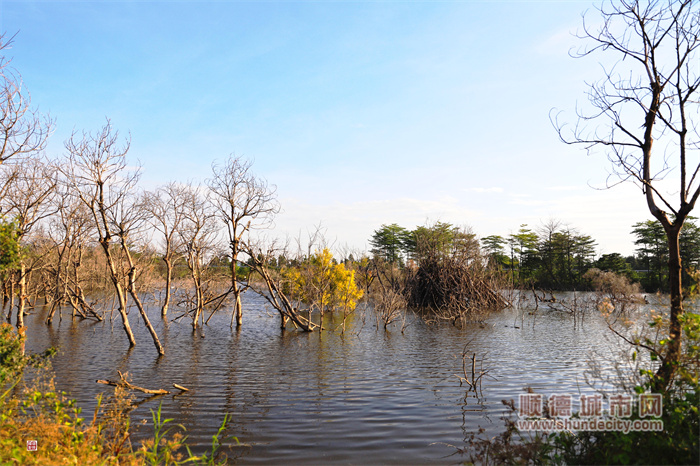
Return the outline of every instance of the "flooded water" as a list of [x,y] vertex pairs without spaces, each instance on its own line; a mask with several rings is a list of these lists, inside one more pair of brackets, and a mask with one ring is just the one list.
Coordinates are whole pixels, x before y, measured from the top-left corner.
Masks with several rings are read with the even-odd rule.
[[[241,330],[230,329],[230,312],[217,313],[202,331],[193,332],[189,322],[163,322],[155,308],[151,317],[167,353],[159,358],[136,312],[129,314],[138,345],[130,351],[116,312],[112,322],[76,322],[65,316],[51,326],[44,325],[42,311],[28,317],[27,350],[38,352],[52,345],[60,350],[53,362],[57,387],[77,399],[84,412],[94,409],[96,396],[113,388],[95,383],[96,379],[118,379],[117,370],[128,371],[135,386],[171,389],[173,382],[189,388],[189,393],[153,397],[132,412],[132,424],[146,418],[150,424],[139,428],[137,437],[152,434],[150,411],[162,403],[163,416],[185,426],[194,453],[208,451],[212,438],[227,412],[232,418],[225,435],[237,436],[242,445],[228,449],[228,455],[242,463],[329,464],[455,464],[462,460],[454,448],[462,446],[467,435],[481,427],[494,434],[502,430],[503,399],[517,399],[527,385],[546,395],[557,392],[574,394],[588,391],[583,376],[591,350],[606,351],[604,335],[609,331],[596,315],[575,327],[571,316],[539,311],[535,320],[525,309],[511,309],[492,315],[485,324],[471,324],[462,329],[447,324],[427,325],[414,318],[401,334],[401,327],[377,328],[372,311],[358,312],[349,319],[347,332],[305,333],[279,330],[279,318],[266,309],[262,299],[249,293],[244,299],[244,322]],[[483,397],[470,396],[459,382],[464,347],[489,374],[483,381]],[[327,327],[338,325],[329,319]]]

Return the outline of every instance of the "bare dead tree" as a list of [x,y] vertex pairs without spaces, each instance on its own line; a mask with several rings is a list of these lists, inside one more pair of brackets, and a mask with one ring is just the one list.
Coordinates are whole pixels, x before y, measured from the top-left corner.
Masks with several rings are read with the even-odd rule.
[[[134,211],[130,196],[135,191],[139,177],[139,171],[128,171],[126,156],[129,149],[129,141],[120,146],[118,131],[113,130],[109,119],[106,125],[96,134],[83,133],[79,139],[76,133],[65,143],[67,153],[66,162],[61,169],[71,190],[89,210],[98,242],[104,253],[109,276],[118,299],[118,309],[130,346],[135,346],[136,342],[127,316],[128,302],[127,293],[138,298],[133,281],[135,272],[133,262],[129,261],[129,268],[126,276],[120,264],[121,254],[125,254],[127,260],[131,259],[128,249],[129,234],[138,218]],[[159,354],[163,354],[164,350],[143,308],[136,299],[136,303],[150,333]]]
[[56,215],[52,216],[49,225],[48,236],[51,240],[54,258],[49,268],[49,272],[52,282],[51,305],[47,314],[46,323],[51,325],[56,311],[66,299],[73,310],[73,315],[77,314],[85,318],[91,315],[98,320],[102,320],[102,316],[96,312],[86,298],[83,288],[83,264],[84,252],[91,246],[90,241],[93,230],[89,209],[71,191],[63,179],[59,184],[57,194],[54,198],[56,205]]
[[241,294],[244,289],[239,284],[237,269],[239,255],[243,248],[244,236],[252,228],[269,226],[274,215],[279,212],[279,205],[276,200],[275,187],[268,184],[265,180],[254,175],[251,170],[252,162],[241,157],[231,155],[223,165],[212,165],[213,176],[207,183],[213,194],[213,201],[217,208],[220,218],[226,224],[231,260],[231,286],[235,301],[232,319],[236,319],[236,326],[242,325],[242,311]]
[[[0,34],[0,166],[10,159],[20,159],[24,156],[32,156],[41,152],[45,147],[53,122],[50,118],[42,115],[35,109],[31,108],[31,100],[28,92],[23,86],[20,74],[11,65],[11,61],[5,53],[11,46],[13,37],[8,37],[4,34]],[[20,171],[11,169],[4,174],[0,191],[0,200],[5,198],[11,189],[14,178]],[[9,297],[6,293],[10,306],[7,318],[10,322],[14,302],[15,274],[7,272],[6,277],[10,284]],[[26,270],[19,270],[19,281],[26,280]],[[24,325],[23,320],[17,324]]]
[[193,328],[197,328],[200,317],[207,302],[205,295],[205,288],[206,284],[204,274],[205,262],[216,248],[217,242],[216,216],[209,198],[209,194],[205,192],[199,187],[189,185],[181,193],[183,200],[183,219],[177,232],[186,254],[186,260],[193,283],[195,296],[194,303]]
[[162,253],[161,258],[166,266],[165,296],[162,303],[161,312],[162,317],[166,317],[171,297],[173,262],[182,252],[182,247],[178,233],[182,224],[185,220],[186,209],[185,204],[190,188],[174,182],[170,182],[151,193],[147,193],[143,208],[150,214],[150,222],[160,234],[162,243]]
[[285,277],[271,265],[278,257],[286,257],[286,248],[281,248],[274,242],[264,245],[260,241],[253,245],[250,241],[245,244],[245,253],[250,257],[251,275],[249,282],[254,281],[256,276],[261,280],[263,287],[252,286],[252,290],[267,300],[270,305],[281,315],[281,329],[285,329],[288,322],[292,322],[295,327],[304,331],[309,332],[322,327],[302,315],[286,292]]
[[[461,353],[462,365],[462,375],[456,374],[454,375],[460,380],[460,386],[467,385],[467,391],[465,394],[465,401],[471,391],[476,396],[480,398],[483,397],[482,386],[482,380],[491,370],[484,370],[483,367],[484,358],[482,357],[480,361],[480,366],[478,372],[476,365],[477,355],[469,350],[473,340],[473,339],[466,343]],[[466,362],[470,360],[470,364]]]
[[[697,3],[691,0],[675,1],[668,0],[644,2],[635,0],[606,3],[598,9],[603,24],[592,29],[585,21],[581,38],[591,44],[577,53],[575,57],[600,56],[618,59],[612,67],[604,67],[604,75],[600,81],[590,84],[588,91],[589,111],[579,110],[576,125],[570,127],[558,121],[558,115],[553,115],[553,123],[564,143],[583,145],[589,152],[599,150],[607,154],[619,182],[633,181],[641,188],[650,212],[663,225],[669,248],[669,265],[671,314],[667,350],[657,373],[657,389],[663,389],[670,383],[681,356],[681,318],[683,311],[679,238],[681,228],[700,196],[700,164],[697,159],[700,148],[698,125],[700,70],[697,65],[700,58],[700,14]],[[671,190],[678,196],[676,207],[662,180],[673,171],[678,174],[676,187]]]
[[[163,355],[164,351],[156,332],[151,323],[139,294],[137,286],[137,278],[139,271],[131,250],[137,243],[136,237],[140,235],[140,229],[145,225],[147,213],[142,204],[143,196],[138,197],[131,188],[127,195],[118,197],[112,208],[108,211],[109,219],[112,224],[119,243],[122,258],[125,262],[127,283],[126,288],[138,310],[148,330],[159,353]],[[138,181],[139,173],[138,172],[124,178],[133,187]],[[142,241],[142,249],[146,249]]]
[[4,33],[0,37],[0,165],[10,159],[38,153],[44,149],[54,122],[48,117],[43,116],[36,110],[31,108],[31,99],[27,90],[23,88],[21,76],[11,65],[11,60],[5,56],[5,51],[11,46],[13,37],[8,37]]
[[356,264],[356,272],[358,279],[358,281],[363,290],[364,299],[368,301],[370,290],[377,276],[374,271],[375,267],[374,261],[366,256],[362,256]]
[[[20,160],[15,163],[4,166],[4,176],[9,187],[7,195],[1,201],[3,213],[13,218],[17,226],[17,239],[20,244],[26,243],[38,223],[55,212],[50,198],[55,192],[57,181],[54,170],[49,166],[48,162],[39,157],[33,157]],[[31,254],[21,254],[16,275],[16,281],[19,292],[16,324],[18,328],[24,327],[25,304],[28,298],[27,289],[27,277],[34,269],[37,263]]]
[[593,268],[588,270],[584,276],[586,280],[590,282],[591,287],[595,293],[592,297],[594,306],[608,317],[608,322],[614,321],[628,317],[632,313],[638,311],[640,306],[646,303],[641,287],[638,283],[633,283],[628,277],[611,272]]
[[390,324],[401,319],[406,320],[407,302],[403,283],[399,283],[392,285],[380,280],[378,290],[374,293],[373,300],[374,307],[376,314],[377,326],[382,325],[386,331]]

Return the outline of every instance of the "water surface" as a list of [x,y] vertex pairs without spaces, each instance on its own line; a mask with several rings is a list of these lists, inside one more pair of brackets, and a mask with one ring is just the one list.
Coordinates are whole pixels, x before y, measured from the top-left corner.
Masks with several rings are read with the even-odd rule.
[[[230,329],[230,312],[219,312],[203,330],[194,332],[188,321],[164,322],[155,307],[150,315],[167,353],[159,359],[148,334],[136,312],[129,313],[138,344],[130,351],[117,314],[103,323],[72,321],[68,315],[46,327],[41,310],[28,317],[28,351],[40,351],[51,345],[60,349],[53,362],[57,387],[77,399],[84,412],[92,412],[97,394],[110,392],[111,388],[95,383],[96,379],[118,379],[117,370],[130,373],[133,384],[149,388],[170,388],[174,382],[190,388],[190,392],[151,398],[132,412],[132,423],[150,419],[150,410],[162,403],[162,415],[184,425],[194,452],[206,452],[226,412],[232,417],[226,435],[235,435],[243,445],[227,452],[241,463],[328,464],[452,464],[460,462],[453,446],[463,446],[465,437],[482,426],[491,434],[502,430],[503,399],[517,399],[527,385],[544,394],[587,392],[583,375],[592,350],[608,351],[603,335],[609,332],[601,320],[592,315],[576,327],[570,316],[540,310],[535,318],[524,309],[509,309],[491,316],[487,322],[458,328],[449,324],[427,325],[414,318],[402,333],[399,327],[377,328],[372,311],[358,312],[349,318],[347,331],[305,333],[279,330],[279,318],[266,309],[263,299],[247,293],[243,327]],[[489,373],[483,380],[483,397],[469,395],[456,376],[462,373],[462,353],[465,347]],[[137,438],[153,432],[148,424],[137,431]],[[339,322],[330,320],[325,325],[335,327]]]

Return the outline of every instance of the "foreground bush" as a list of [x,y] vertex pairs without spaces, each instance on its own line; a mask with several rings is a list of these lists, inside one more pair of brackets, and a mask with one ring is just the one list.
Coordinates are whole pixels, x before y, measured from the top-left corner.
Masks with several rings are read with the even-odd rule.
[[[117,465],[225,464],[226,458],[220,454],[221,438],[228,416],[213,439],[211,453],[200,456],[194,456],[186,445],[183,426],[168,426],[171,420],[161,418],[160,407],[153,412],[154,437],[143,442],[139,448],[134,448],[130,440],[131,428],[129,413],[133,408],[132,399],[123,387],[117,386],[112,396],[103,403],[101,396],[90,420],[80,417],[81,409],[63,392],[56,391],[51,373],[46,366],[46,357],[28,357],[23,354],[23,336],[15,332],[11,326],[4,324],[0,326],[0,465],[87,465],[98,464]],[[36,451],[30,448],[29,441],[36,442]]]
[[[513,401],[503,403],[509,407],[510,415],[505,418],[507,430],[494,438],[484,439],[477,433],[466,439],[467,446],[461,453],[468,456],[470,462],[477,464],[700,464],[700,315],[687,313],[682,317],[684,354],[676,369],[672,382],[663,393],[663,410],[661,418],[664,428],[661,432],[642,432],[592,431],[541,433],[533,434],[519,432],[512,417],[515,410]],[[655,385],[657,376],[652,367],[639,370],[643,381],[633,389],[635,393],[649,393]],[[666,343],[662,340],[656,343],[647,341],[642,344],[650,351],[650,360],[654,361],[658,352]],[[662,324],[659,317],[649,324],[653,327]],[[635,409],[629,420],[641,419]],[[635,349],[633,357],[638,357]]]

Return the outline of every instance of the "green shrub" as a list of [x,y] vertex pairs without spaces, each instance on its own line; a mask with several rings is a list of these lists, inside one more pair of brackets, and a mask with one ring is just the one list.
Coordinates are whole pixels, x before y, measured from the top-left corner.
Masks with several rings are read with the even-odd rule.
[[0,272],[13,268],[19,259],[20,251],[20,246],[18,240],[17,227],[15,223],[0,219]]

